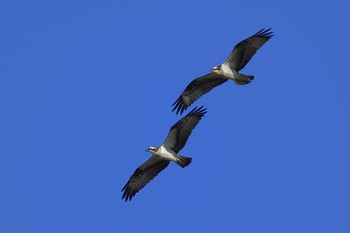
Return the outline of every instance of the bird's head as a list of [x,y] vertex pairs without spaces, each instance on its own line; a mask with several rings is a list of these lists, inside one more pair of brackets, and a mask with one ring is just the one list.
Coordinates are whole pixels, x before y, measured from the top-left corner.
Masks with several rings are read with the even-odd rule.
[[217,66],[216,66],[211,69],[211,72],[214,73],[221,74],[222,73],[221,66],[221,65]]
[[155,153],[158,151],[158,148],[154,147],[148,147],[146,150],[146,152],[149,152],[154,154]]

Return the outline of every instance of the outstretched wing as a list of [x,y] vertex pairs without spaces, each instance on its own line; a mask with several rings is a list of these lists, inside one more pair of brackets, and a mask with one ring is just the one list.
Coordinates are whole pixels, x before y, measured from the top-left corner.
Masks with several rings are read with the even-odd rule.
[[196,126],[204,115],[208,112],[205,110],[207,109],[202,106],[199,108],[195,108],[184,117],[177,122],[177,123],[172,126],[165,141],[164,140],[164,145],[166,148],[170,148],[172,150],[177,153],[184,147],[192,131]]
[[188,85],[178,98],[172,105],[173,106],[174,106],[172,111],[176,110],[176,114],[180,113],[181,114],[193,103],[199,98],[203,95],[208,92],[215,87],[220,85],[227,81],[227,79],[223,78],[223,76],[214,73],[210,73],[195,79]]
[[140,190],[150,181],[169,165],[169,161],[165,160],[162,159],[156,156],[153,156],[135,170],[133,174],[123,188],[122,191],[124,191],[122,198],[126,201],[131,200],[139,190]]
[[258,50],[273,36],[273,31],[272,33],[271,28],[267,29],[263,29],[258,32],[252,36],[242,41],[236,45],[231,53],[225,62],[227,64],[228,64],[231,69],[239,71],[239,70],[243,69],[257,51]]

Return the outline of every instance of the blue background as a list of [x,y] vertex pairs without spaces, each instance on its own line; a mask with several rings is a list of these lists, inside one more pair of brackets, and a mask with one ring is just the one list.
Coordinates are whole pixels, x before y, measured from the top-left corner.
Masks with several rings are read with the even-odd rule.
[[[76,1],[13,0],[0,2],[0,183],[0,232],[170,232],[338,232],[350,232],[350,140],[349,6],[345,1],[172,1]],[[255,75],[255,79],[250,85],[240,86],[228,82],[211,91],[192,106],[205,105],[209,111],[193,132],[181,154],[193,158],[192,164],[184,170],[172,164],[138,193],[131,202],[121,201],[121,189],[135,169],[151,155],[144,150],[149,146],[159,146],[165,138],[169,129],[180,117],[171,112],[171,105],[191,80],[209,72],[212,67],[221,64],[229,54],[236,43],[252,35],[262,28],[272,27],[275,36],[262,47],[242,72]]]

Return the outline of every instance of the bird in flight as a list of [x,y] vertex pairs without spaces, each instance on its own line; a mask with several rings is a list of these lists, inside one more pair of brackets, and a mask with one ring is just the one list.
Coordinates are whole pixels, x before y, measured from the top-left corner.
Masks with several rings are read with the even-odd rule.
[[236,45],[224,63],[211,69],[211,73],[205,75],[195,79],[188,85],[178,98],[172,105],[174,109],[171,111],[176,111],[176,114],[180,113],[181,114],[193,103],[203,95],[215,87],[220,85],[230,79],[239,85],[244,85],[250,83],[254,78],[254,76],[239,73],[246,65],[254,55],[273,35],[271,28],[269,29],[262,29],[252,36],[242,41]]
[[192,131],[207,112],[206,108],[201,107],[195,108],[171,127],[167,137],[162,145],[158,147],[149,147],[145,150],[153,154],[149,159],[136,169],[122,190],[123,193],[122,198],[126,201],[131,200],[135,195],[139,191],[150,181],[169,165],[170,161],[173,161],[183,168],[189,165],[192,159],[178,154],[185,145]]

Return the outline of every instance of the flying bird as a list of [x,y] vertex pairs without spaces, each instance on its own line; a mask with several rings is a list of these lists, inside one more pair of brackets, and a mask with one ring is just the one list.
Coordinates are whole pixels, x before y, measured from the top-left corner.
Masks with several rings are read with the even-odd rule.
[[189,165],[192,159],[178,154],[180,150],[184,147],[192,131],[207,112],[206,109],[202,106],[199,108],[195,108],[171,127],[167,137],[162,145],[158,147],[149,147],[145,150],[153,154],[149,159],[136,169],[122,190],[123,193],[122,198],[126,201],[131,200],[135,195],[139,191],[150,181],[169,165],[170,161],[173,161],[183,168]]
[[236,45],[224,63],[211,69],[211,73],[205,75],[195,79],[188,85],[178,98],[172,105],[174,112],[176,109],[176,114],[180,113],[181,114],[194,102],[203,95],[215,87],[220,85],[230,79],[239,85],[244,85],[250,83],[254,78],[254,76],[239,73],[246,65],[254,55],[273,35],[271,28],[269,29],[262,29],[252,36],[242,41]]

